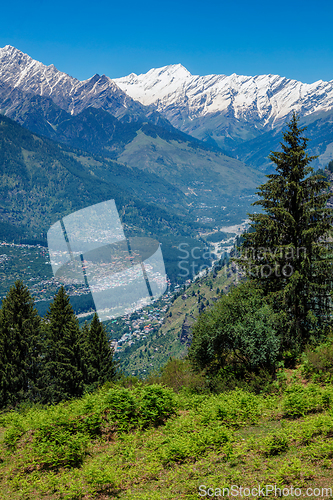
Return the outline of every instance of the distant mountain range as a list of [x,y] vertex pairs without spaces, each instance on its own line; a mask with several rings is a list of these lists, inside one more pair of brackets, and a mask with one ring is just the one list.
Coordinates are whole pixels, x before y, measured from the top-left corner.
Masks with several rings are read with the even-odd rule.
[[[46,66],[11,46],[0,49],[0,113],[14,120],[32,132],[102,158],[110,158],[120,164],[158,176],[157,186],[165,182],[186,197],[183,214],[188,214],[189,220],[196,221],[210,220],[212,224],[222,222],[236,222],[245,217],[254,191],[264,178],[261,173],[234,158],[225,155],[217,145],[206,143],[177,129],[152,106],[146,106],[131,98],[108,77],[96,75],[83,82],[57,70],[53,65]],[[174,206],[174,196],[160,198],[153,201],[163,207]],[[151,202],[149,190],[146,197],[142,188],[140,195]],[[140,183],[136,187],[140,192]]]
[[311,141],[309,148],[310,153],[320,155],[317,165],[325,165],[333,157],[333,81],[325,82],[321,80],[311,84],[307,84],[275,75],[244,76],[233,74],[229,76],[223,75],[215,75],[199,76],[193,75],[181,65],[177,64],[151,70],[145,74],[137,75],[133,73],[123,78],[118,78],[113,81],[127,94],[141,103],[154,108],[179,129],[211,144],[216,144],[225,151],[250,165],[264,169],[268,166],[267,156],[271,150],[278,148],[281,137],[281,130],[293,111],[299,113],[302,123],[309,126],[307,134]]
[[[116,160],[145,122],[165,130],[181,142],[188,142],[197,147],[222,152],[262,171],[271,170],[271,165],[267,157],[270,151],[278,149],[281,138],[281,130],[293,111],[299,112],[303,124],[308,126],[307,134],[310,139],[309,153],[319,155],[315,167],[326,165],[333,157],[333,81],[308,84],[275,75],[244,76],[240,75],[213,75],[201,76],[193,75],[180,64],[150,70],[145,74],[137,75],[133,73],[125,77],[112,79],[104,75],[96,75],[82,82],[56,69],[54,65],[46,66],[13,47],[8,45],[0,50],[0,112],[13,119],[29,129],[58,141],[96,153],[110,155]],[[85,114],[80,114],[90,108],[101,110],[90,131]],[[160,165],[156,158],[155,166],[150,168],[160,170]]]
[[[263,173],[271,170],[267,156],[271,150],[279,149],[281,130],[292,111],[296,110],[308,127],[307,134],[311,139],[309,153],[320,155],[317,166],[327,164],[333,157],[333,82],[320,81],[310,85],[273,75],[251,77],[232,75],[193,76],[181,65],[166,66],[138,76],[134,74],[113,80],[104,75],[96,75],[82,82],[56,69],[54,65],[46,66],[15,48],[8,45],[0,50],[0,113],[15,121],[33,133],[66,145],[63,158],[75,155],[75,162],[89,153],[93,159],[83,161],[89,172],[121,193],[158,206],[192,224],[210,221],[211,226],[236,222],[245,217],[256,188],[264,179]],[[48,157],[52,148],[52,161],[56,161],[62,147],[43,141]],[[22,150],[30,151],[22,143],[21,148],[24,160],[30,156]],[[157,189],[149,188],[154,183]]]

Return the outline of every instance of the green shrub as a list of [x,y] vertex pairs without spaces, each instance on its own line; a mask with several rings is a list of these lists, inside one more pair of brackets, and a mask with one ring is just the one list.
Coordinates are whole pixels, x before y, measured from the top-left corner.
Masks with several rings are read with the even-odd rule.
[[6,447],[12,450],[16,448],[17,443],[24,434],[28,428],[28,423],[22,414],[21,414],[16,411],[12,411],[1,414],[1,425],[7,428],[4,434],[4,438],[3,442]]
[[127,431],[137,425],[138,421],[137,407],[132,390],[125,388],[115,388],[108,391],[104,399],[104,403],[108,413],[108,421],[116,424],[118,431]]
[[103,416],[99,412],[95,412],[88,415],[85,415],[77,419],[75,424],[77,429],[81,429],[84,433],[88,434],[91,439],[101,434],[101,428],[103,420]]
[[235,368],[231,366],[221,370],[216,374],[210,376],[207,384],[212,393],[221,393],[238,389],[249,392],[252,392],[256,394],[267,394],[276,391],[276,384],[274,372],[272,370],[265,368],[256,368],[256,370],[252,370],[245,366]]
[[217,396],[213,396],[206,400],[197,408],[197,412],[200,417],[203,424],[208,425],[212,422],[216,421],[223,422],[225,425],[236,428],[246,424],[252,424],[257,422],[267,404],[265,399],[261,396],[238,389],[226,394],[221,394]]
[[307,447],[304,451],[303,453],[304,457],[313,461],[316,461],[322,459],[332,459],[333,457],[333,443],[330,439],[330,441],[321,442],[312,444]]
[[289,459],[284,463],[282,465],[278,470],[274,472],[274,479],[278,485],[286,484],[291,484],[297,482],[299,485],[302,478],[311,478],[313,477],[311,469],[305,466],[305,464],[301,462],[301,460],[295,457],[296,458]]
[[280,454],[287,450],[289,443],[288,444],[288,439],[284,434],[280,433],[276,433],[267,437],[264,441],[264,446],[263,453],[267,456],[271,456]]
[[319,436],[329,437],[333,435],[333,417],[328,414],[323,414],[315,416],[315,418],[310,420],[309,422],[305,422],[302,426],[301,433],[301,440],[303,444],[308,444],[315,436]]
[[90,441],[89,436],[80,432],[73,434],[67,429],[60,426],[55,425],[39,429],[34,435],[32,449],[32,463],[38,463],[40,469],[51,469],[61,467],[73,467],[80,465],[87,452],[88,445]]
[[127,431],[132,428],[139,427],[157,426],[161,424],[168,418],[176,412],[176,403],[175,396],[172,390],[159,385],[146,386],[140,387],[133,390],[122,388],[118,388],[110,389],[105,397],[105,404],[108,414],[108,421],[114,423],[119,431]]
[[195,394],[187,393],[187,391],[181,391],[177,396],[177,402],[179,409],[186,410],[196,409],[200,406],[203,401],[207,400],[209,396],[202,394]]
[[202,455],[209,449],[217,449],[222,450],[228,443],[232,442],[233,438],[232,432],[218,422],[210,422],[209,426],[202,425],[198,424],[195,414],[193,412],[180,422],[174,424],[169,422],[166,427],[166,439],[162,442],[163,445],[158,452],[160,459],[164,465],[174,462],[182,462],[188,459],[195,459]]
[[207,392],[208,390],[207,384],[203,373],[198,373],[194,372],[190,363],[187,358],[184,359],[170,358],[166,364],[157,375],[151,375],[147,380],[148,383],[158,383],[171,388],[177,393],[182,390],[185,390],[190,393],[198,393]]
[[115,472],[110,469],[106,470],[99,465],[91,465],[90,467],[86,468],[84,472],[84,476],[88,484],[98,488],[100,490],[102,487],[105,491],[105,485],[108,485],[108,487],[115,487],[116,483],[116,477]]
[[139,407],[139,418],[141,426],[146,427],[151,425],[156,426],[164,423],[166,419],[175,414],[176,410],[176,403],[174,394],[172,390],[158,385],[145,386],[141,391]]
[[164,465],[174,462],[182,462],[188,458],[192,456],[193,452],[190,440],[188,436],[180,435],[168,440],[164,441],[163,448],[160,453],[160,459]]
[[14,424],[6,430],[4,437],[4,443],[7,448],[11,449],[15,449],[18,441],[25,432],[25,428],[21,425],[17,423],[15,424]]
[[330,341],[320,345],[314,350],[307,349],[303,356],[302,370],[304,375],[307,379],[312,379],[319,382],[328,382],[332,381],[333,377],[333,343]]
[[314,384],[309,384],[307,387],[300,384],[294,384],[291,386],[286,388],[284,397],[282,401],[282,407],[284,415],[293,418],[303,416],[308,413],[322,411],[327,408],[329,408],[333,397],[333,388],[328,387],[324,389]]

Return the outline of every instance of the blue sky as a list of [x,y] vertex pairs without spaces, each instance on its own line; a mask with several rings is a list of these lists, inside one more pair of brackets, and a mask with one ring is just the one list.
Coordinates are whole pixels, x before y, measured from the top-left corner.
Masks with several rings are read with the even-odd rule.
[[192,74],[229,74],[234,73],[252,75],[267,73],[277,74],[310,83],[320,79],[333,80],[333,35],[332,31],[333,1],[320,0],[315,2],[292,0],[275,2],[242,0],[236,2],[184,0],[163,2],[144,0],[140,1],[124,0],[110,1],[98,0],[94,1],[60,0],[53,3],[43,0],[1,2],[1,12],[0,47],[10,44],[46,64],[54,64],[60,70],[82,80],[90,77],[97,73],[115,77],[124,76],[130,73],[143,73],[154,67],[182,63]]

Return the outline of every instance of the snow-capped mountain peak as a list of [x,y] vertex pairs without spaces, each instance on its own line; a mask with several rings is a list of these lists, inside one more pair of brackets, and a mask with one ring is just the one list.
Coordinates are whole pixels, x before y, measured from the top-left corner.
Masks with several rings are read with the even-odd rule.
[[147,105],[154,103],[159,99],[162,99],[173,93],[186,82],[192,78],[191,74],[185,67],[180,64],[174,64],[155,69],[154,67],[145,74],[135,75],[137,74],[132,73],[126,77],[114,79],[118,86],[131,96],[134,99],[139,100],[142,104]]
[[[272,74],[251,76],[231,74],[192,75],[181,63],[150,69],[145,75],[132,73],[125,77],[112,79],[105,75],[97,74],[86,80],[80,81],[57,69],[53,64],[46,66],[11,45],[0,48],[0,112],[23,123],[30,105],[39,107],[39,112],[45,121],[46,127],[50,126],[47,113],[60,113],[53,106],[52,102],[62,111],[75,115],[90,107],[100,108],[118,118],[128,114],[128,120],[145,119],[160,121],[160,113],[175,127],[199,139],[206,140],[228,151],[237,151],[240,158],[248,159],[240,145],[248,143],[251,151],[252,141],[265,132],[275,134],[285,123],[292,111],[296,111],[308,124],[324,116],[321,126],[330,131],[333,123],[333,80],[328,82],[322,80],[309,84]],[[330,147],[326,146],[325,157],[330,157]]]
[[15,116],[15,110],[22,100],[22,93],[50,98],[60,108],[72,114],[77,114],[88,107],[102,108],[115,116],[122,116],[129,107],[135,112],[144,113],[143,108],[139,103],[135,102],[116,85],[114,81],[105,75],[96,75],[84,81],[80,81],[59,70],[52,64],[47,66],[33,59],[28,55],[9,45],[0,49],[0,98],[7,98],[7,108],[0,107],[1,112],[11,116]]
[[233,74],[229,75],[209,75],[203,76],[193,75],[181,65],[177,64],[151,70],[144,74],[115,79],[116,84],[129,95],[143,104],[151,104],[177,127],[186,132],[192,133],[195,128],[193,121],[219,114],[251,122],[260,121],[261,126],[273,128],[284,122],[289,113],[293,110],[303,115],[311,114],[317,111],[325,111],[333,107],[333,82],[318,81],[311,84],[307,84],[276,75],[265,75],[249,76]]
[[54,65],[47,66],[38,61],[34,60],[30,56],[11,46],[7,45],[3,48],[0,48],[0,81],[8,84],[13,88],[18,88],[22,91],[42,95],[50,96],[54,91],[62,89],[63,93],[69,91],[76,84],[80,82],[76,79],[71,77],[65,73],[58,71]]

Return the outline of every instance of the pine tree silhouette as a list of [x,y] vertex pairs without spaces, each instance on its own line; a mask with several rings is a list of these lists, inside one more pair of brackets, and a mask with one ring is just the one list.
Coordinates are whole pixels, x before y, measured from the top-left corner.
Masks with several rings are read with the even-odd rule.
[[41,361],[41,330],[40,319],[34,305],[34,301],[27,288],[22,281],[17,281],[11,288],[3,301],[0,313],[0,398],[1,406],[14,405],[26,400],[34,402],[39,398],[38,383]]
[[332,308],[331,296],[333,263],[331,246],[329,238],[333,222],[333,210],[326,206],[329,197],[328,184],[321,175],[313,175],[313,168],[309,165],[315,157],[309,157],[305,151],[308,139],[303,136],[304,128],[298,127],[299,117],[294,113],[287,130],[283,135],[282,152],[272,152],[269,157],[276,167],[276,173],[268,175],[268,181],[259,187],[260,200],[252,204],[262,206],[264,210],[249,217],[252,223],[250,231],[244,235],[243,254],[238,261],[247,272],[248,277],[257,283],[271,299],[276,310],[280,312],[284,322],[282,335],[285,348],[299,351],[313,335],[319,337],[325,326],[329,321]]
[[49,309],[46,315],[46,319],[44,323],[45,339],[45,354],[43,370],[44,379],[43,390],[43,402],[58,402],[62,400],[83,395],[84,382],[83,377],[83,359],[80,339],[81,337],[79,326],[68,297],[63,287],[61,287]]
[[116,376],[116,365],[113,359],[113,351],[110,347],[107,337],[107,333],[104,326],[99,320],[96,312],[89,327],[85,324],[83,331],[85,349],[84,350],[84,355],[86,370],[86,383],[89,388],[93,389],[104,384],[105,382],[114,380]]

